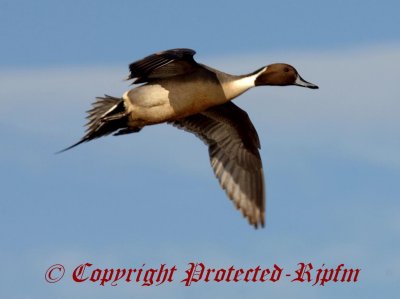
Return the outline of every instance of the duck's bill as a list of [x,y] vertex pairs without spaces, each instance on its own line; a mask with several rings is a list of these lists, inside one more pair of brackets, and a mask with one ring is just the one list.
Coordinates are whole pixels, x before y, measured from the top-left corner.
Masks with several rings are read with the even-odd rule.
[[300,77],[302,76],[298,75],[296,81],[295,80],[295,85],[309,88],[313,89],[317,89],[320,88],[316,85],[306,81],[302,78]]

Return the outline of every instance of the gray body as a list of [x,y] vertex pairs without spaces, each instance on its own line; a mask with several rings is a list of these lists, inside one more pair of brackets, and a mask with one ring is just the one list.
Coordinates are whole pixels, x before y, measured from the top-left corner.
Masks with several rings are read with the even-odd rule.
[[123,96],[124,102],[129,113],[130,111],[129,126],[141,126],[160,123],[174,120],[198,113],[214,106],[223,104],[231,100],[254,85],[250,80],[241,76],[230,75],[213,69],[204,65],[200,65],[193,73],[179,75],[171,77],[158,79],[128,91]]

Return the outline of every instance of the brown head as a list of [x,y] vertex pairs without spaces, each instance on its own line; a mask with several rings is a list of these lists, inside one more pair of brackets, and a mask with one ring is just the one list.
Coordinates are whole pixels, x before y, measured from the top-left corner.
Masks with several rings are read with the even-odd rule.
[[266,85],[280,86],[295,85],[305,87],[313,89],[318,89],[318,86],[304,80],[298,73],[295,68],[290,65],[282,63],[276,63],[267,66],[262,73],[261,71],[255,81],[255,86]]

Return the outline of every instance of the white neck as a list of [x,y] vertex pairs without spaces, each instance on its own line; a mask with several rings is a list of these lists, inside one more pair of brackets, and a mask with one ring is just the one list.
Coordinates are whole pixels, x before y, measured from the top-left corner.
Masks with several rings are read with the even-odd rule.
[[259,72],[232,80],[223,84],[223,88],[226,98],[230,100],[238,96],[246,91],[251,88],[255,86],[255,81],[258,76],[263,72],[265,71],[267,67],[263,68]]

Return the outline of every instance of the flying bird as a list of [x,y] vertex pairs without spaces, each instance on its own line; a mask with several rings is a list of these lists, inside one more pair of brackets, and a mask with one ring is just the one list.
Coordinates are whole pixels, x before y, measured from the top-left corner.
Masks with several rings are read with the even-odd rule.
[[125,92],[121,98],[109,96],[98,97],[88,112],[86,133],[80,141],[62,151],[68,150],[82,143],[111,134],[115,136],[138,132],[145,126],[163,123],[167,123],[194,134],[208,146],[211,165],[220,184],[234,204],[255,228],[265,225],[265,192],[262,162],[259,151],[260,147],[259,137],[247,113],[230,101],[253,87],[266,85],[277,86],[297,85],[317,90],[318,86],[304,80],[292,66],[284,63],[276,63],[265,66],[249,74],[243,75],[231,75],[196,62],[193,57],[196,52],[192,49],[178,48],[155,53],[129,65],[130,74],[127,79],[141,85]]

